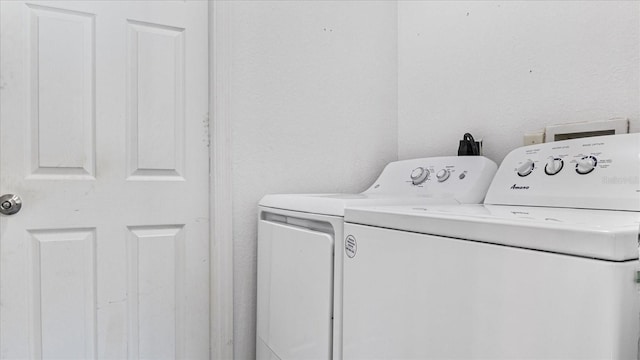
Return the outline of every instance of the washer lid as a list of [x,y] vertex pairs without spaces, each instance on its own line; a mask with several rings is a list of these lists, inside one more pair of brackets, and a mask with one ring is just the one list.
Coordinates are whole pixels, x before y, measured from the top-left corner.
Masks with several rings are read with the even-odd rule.
[[490,205],[466,205],[448,206],[392,206],[346,209],[345,222],[400,230],[504,245],[592,258],[615,261],[638,259],[638,246],[640,227],[640,212],[575,209]]
[[259,203],[260,206],[272,208],[343,217],[346,207],[354,207],[384,205],[406,205],[429,204],[459,204],[456,200],[450,197],[438,197],[415,195],[406,195],[368,194],[365,193],[361,194],[285,194],[267,195],[263,197]]

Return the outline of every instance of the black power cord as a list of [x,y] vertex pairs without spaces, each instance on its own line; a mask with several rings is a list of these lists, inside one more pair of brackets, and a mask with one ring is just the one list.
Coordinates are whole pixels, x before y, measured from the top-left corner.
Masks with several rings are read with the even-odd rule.
[[462,140],[460,140],[459,145],[458,152],[458,156],[480,156],[480,145],[478,141],[477,143],[470,133],[465,133]]

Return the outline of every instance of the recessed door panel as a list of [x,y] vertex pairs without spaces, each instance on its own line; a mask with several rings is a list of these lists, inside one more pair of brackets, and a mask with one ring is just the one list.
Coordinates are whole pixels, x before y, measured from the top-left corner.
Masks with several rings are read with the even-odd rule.
[[131,227],[128,242],[129,263],[128,268],[130,325],[129,334],[129,354],[131,358],[161,358],[167,354],[175,354],[177,358],[184,358],[184,300],[188,297],[183,286],[186,277],[184,259],[185,234],[186,230],[180,225],[171,226]]
[[91,358],[96,356],[96,268],[95,253],[96,245],[95,229],[53,229],[29,231],[30,260],[30,299],[29,316],[31,320],[31,352],[38,358]]
[[94,175],[95,157],[94,131],[95,125],[95,100],[94,96],[95,82],[95,15],[91,13],[77,12],[55,7],[32,5],[27,5],[29,14],[28,33],[29,64],[28,68],[29,84],[29,109],[31,120],[30,140],[31,146],[30,166],[31,174],[45,178],[67,178],[72,177],[90,178]]
[[127,24],[128,38],[128,77],[129,81],[128,118],[129,141],[128,158],[130,175],[135,179],[147,176],[165,176],[182,177],[184,170],[184,97],[185,75],[184,71],[185,51],[185,29],[158,24],[147,23],[129,20]]

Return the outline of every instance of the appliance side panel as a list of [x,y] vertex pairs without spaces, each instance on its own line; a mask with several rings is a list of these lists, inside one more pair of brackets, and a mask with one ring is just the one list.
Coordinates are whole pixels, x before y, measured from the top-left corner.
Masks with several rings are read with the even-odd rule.
[[333,298],[333,339],[332,360],[342,360],[342,323],[343,279],[343,267],[345,254],[344,235],[344,222],[339,222],[334,225],[335,229],[334,262],[333,271],[334,269]]

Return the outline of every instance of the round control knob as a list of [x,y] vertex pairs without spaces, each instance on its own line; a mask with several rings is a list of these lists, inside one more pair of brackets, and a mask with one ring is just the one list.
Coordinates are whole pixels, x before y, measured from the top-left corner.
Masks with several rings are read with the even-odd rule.
[[558,173],[562,170],[563,166],[564,163],[562,159],[558,158],[554,158],[550,160],[549,160],[545,166],[545,173],[548,175],[554,175]]
[[442,182],[446,181],[449,177],[450,175],[450,171],[446,169],[441,169],[436,175],[438,182]]
[[412,183],[415,185],[418,185],[422,183],[428,178],[429,172],[428,170],[421,167],[418,167],[412,171],[411,176]]
[[521,166],[517,168],[517,173],[519,176],[524,177],[528,175],[532,172],[535,167],[534,161],[530,160],[526,160]]
[[576,172],[579,174],[584,175],[589,173],[593,171],[595,168],[597,164],[597,159],[593,156],[586,156],[577,161],[576,168]]

